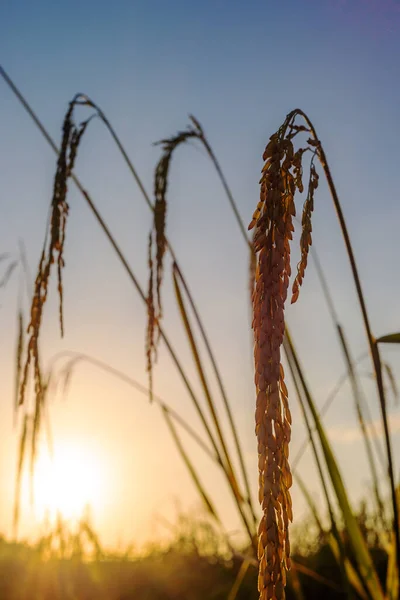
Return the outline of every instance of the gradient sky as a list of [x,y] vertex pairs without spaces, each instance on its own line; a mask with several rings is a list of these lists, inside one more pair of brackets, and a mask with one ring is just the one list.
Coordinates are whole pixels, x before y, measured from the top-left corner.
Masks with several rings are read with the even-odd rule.
[[[400,292],[398,273],[400,205],[398,199],[398,108],[400,104],[400,2],[393,0],[201,1],[164,1],[76,2],[2,0],[0,8],[0,61],[58,142],[66,105],[76,92],[88,93],[103,109],[121,137],[148,191],[152,192],[153,170],[160,151],[152,143],[185,127],[191,112],[200,120],[229,181],[245,223],[249,221],[257,201],[261,156],[266,142],[290,110],[298,106],[309,114],[325,147],[347,219],[376,336],[399,330],[398,300]],[[55,444],[75,445],[101,457],[106,489],[93,508],[94,523],[106,543],[148,540],[161,532],[154,515],[173,519],[177,510],[196,507],[199,500],[156,407],[131,389],[89,366],[80,366],[73,377],[67,401],[56,400],[50,408]],[[196,298],[220,364],[243,441],[254,489],[257,481],[253,414],[254,400],[247,286],[247,253],[215,173],[203,151],[189,144],[174,155],[169,190],[168,234]],[[79,194],[70,186],[65,275],[65,338],[60,340],[57,323],[58,305],[54,285],[45,312],[42,349],[46,360],[63,349],[87,352],[146,383],[144,348],[145,309]],[[18,238],[24,239],[32,272],[37,268],[55,169],[55,156],[9,89],[0,80],[0,252],[18,252]],[[142,283],[146,285],[146,243],[152,217],[104,127],[95,120],[84,139],[76,171],[95,200]],[[318,403],[322,404],[345,367],[312,264],[298,303],[287,310],[287,317]],[[355,357],[367,348],[342,240],[326,186],[322,184],[317,195],[313,227],[315,244],[328,277],[341,323],[345,328]],[[0,490],[0,530],[9,534],[17,437],[11,426],[18,276],[0,296]],[[325,420],[354,501],[367,493],[368,473],[350,394],[345,386]],[[200,430],[198,419],[163,347],[155,375],[155,390]],[[239,527],[234,509],[218,471],[188,441],[188,447],[228,529]],[[172,294],[170,264],[166,263],[165,327],[200,390]],[[311,457],[307,454],[301,463],[301,473],[317,497],[322,498]],[[305,438],[301,417],[292,393],[294,423],[292,456]],[[390,397],[394,452],[400,451],[400,412]],[[365,385],[373,418],[380,418],[373,384]],[[383,353],[400,375],[400,351],[391,347]],[[304,512],[303,499],[294,487],[295,518]],[[22,525],[27,533],[33,521],[28,507]],[[361,369],[370,373],[368,360]]]

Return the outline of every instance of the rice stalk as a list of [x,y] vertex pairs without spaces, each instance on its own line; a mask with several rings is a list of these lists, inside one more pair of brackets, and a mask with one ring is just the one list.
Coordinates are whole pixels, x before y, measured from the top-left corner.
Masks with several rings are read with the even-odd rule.
[[[256,287],[253,298],[254,316],[256,384],[257,390],[256,429],[259,442],[260,468],[260,501],[263,505],[264,515],[259,533],[265,533],[268,528],[266,492],[270,496],[271,512],[268,524],[273,531],[276,527],[276,508],[283,511],[283,505],[272,491],[264,490],[264,482],[269,476],[272,482],[279,480],[283,502],[287,502],[287,481],[281,478],[282,471],[287,471],[286,465],[279,470],[274,467],[281,458],[279,450],[268,448],[267,444],[275,446],[271,423],[282,421],[282,415],[286,410],[282,397],[279,371],[280,359],[280,348],[283,338],[283,311],[290,275],[290,251],[289,242],[293,228],[292,219],[295,213],[293,197],[296,189],[302,189],[302,155],[308,150],[312,151],[308,192],[302,219],[301,258],[292,291],[292,302],[296,301],[307,263],[307,257],[311,240],[311,218],[314,191],[319,183],[314,164],[314,158],[318,157],[325,174],[345,241],[375,370],[387,451],[393,510],[393,528],[395,532],[397,547],[400,548],[400,538],[398,512],[395,497],[395,484],[382,375],[382,368],[378,346],[372,334],[360,281],[348,232],[334,184],[321,143],[310,121],[303,111],[297,109],[288,114],[282,126],[270,139],[263,157],[266,161],[262,173],[260,199],[249,228],[256,226],[254,246],[259,255]],[[275,580],[283,582],[288,566],[284,548],[287,535],[286,524],[281,536],[271,536],[271,543],[265,534],[260,555],[260,576],[259,581],[260,597],[270,597],[275,591]],[[307,131],[311,134],[307,142],[307,147],[294,152],[292,140],[301,131]],[[273,558],[269,565],[265,555],[266,548],[270,543],[273,547]],[[295,122],[297,116],[303,117],[307,126],[298,126]],[[268,410],[269,429],[261,426]],[[271,458],[271,466],[267,474],[267,453]],[[279,584],[279,596],[283,594]],[[269,400],[272,393],[273,405]],[[264,387],[260,388],[258,378]]]

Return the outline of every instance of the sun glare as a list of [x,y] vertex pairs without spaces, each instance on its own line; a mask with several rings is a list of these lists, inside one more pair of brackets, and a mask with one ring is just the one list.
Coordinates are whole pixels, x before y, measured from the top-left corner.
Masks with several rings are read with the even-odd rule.
[[34,484],[34,507],[38,518],[46,517],[53,519],[59,515],[64,519],[70,520],[80,518],[87,506],[94,508],[104,494],[104,483],[102,475],[102,467],[100,458],[85,448],[72,445],[57,446],[52,457],[45,453],[41,454],[35,467]]

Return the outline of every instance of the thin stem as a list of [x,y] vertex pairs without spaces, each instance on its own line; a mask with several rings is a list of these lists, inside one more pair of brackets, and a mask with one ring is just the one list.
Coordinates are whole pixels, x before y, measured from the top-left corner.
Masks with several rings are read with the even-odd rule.
[[325,478],[315,442],[311,426],[303,399],[298,380],[299,377],[303,385],[303,379],[300,373],[294,371],[300,367],[295,361],[293,354],[293,348],[291,344],[291,340],[287,330],[283,344],[293,382],[295,387],[301,409],[308,433],[309,438],[313,451],[314,456],[327,504],[331,522],[331,529],[334,536],[337,541],[340,551],[340,558],[339,563],[341,574],[348,598],[353,598],[347,576],[344,561],[345,553],[336,522]]
[[371,470],[373,485],[378,512],[379,515],[384,528],[386,530],[386,525],[384,521],[384,509],[382,500],[380,496],[377,473],[371,445],[364,418],[361,405],[361,391],[359,388],[346,339],[343,331],[340,325],[337,325],[338,334],[339,336],[348,367],[349,375],[355,401],[357,415],[365,446],[367,456]]
[[[84,361],[95,366],[119,379],[132,387],[148,398],[148,388],[144,386],[125,373],[98,359],[87,354],[73,351],[62,351],[53,356],[50,365],[51,366],[64,357],[69,357],[73,362]],[[209,457],[210,459],[221,467],[221,464],[216,454],[212,452],[196,432],[177,412],[158,396],[154,394],[153,399],[163,410],[167,411],[172,418],[184,429]]]
[[237,430],[227,396],[224,385],[217,366],[216,360],[206,333],[203,326],[194,300],[188,289],[187,283],[177,263],[175,263],[175,270],[180,279],[187,296],[198,326],[207,349],[214,372],[221,394],[232,432],[240,463],[245,485],[247,496],[247,501],[252,514],[253,521],[256,522],[257,518],[255,512],[252,501],[249,481],[243,455]]
[[[348,372],[346,371],[339,379],[334,387],[326,399],[318,415],[320,417],[324,416],[330,407],[343,385],[348,380]],[[294,470],[306,450],[309,442],[308,438],[304,440],[304,441],[295,457],[292,461],[292,467]],[[376,452],[384,469],[385,467],[385,461],[378,443],[376,446]],[[369,355],[364,352],[358,358],[355,362],[355,366]],[[370,424],[372,427],[372,418],[368,408],[368,404],[365,402],[365,408],[367,411]],[[377,438],[376,432],[374,434],[373,439]]]
[[124,147],[122,143],[111,124],[100,107],[90,98],[84,94],[78,94],[77,97],[83,99],[82,104],[86,104],[94,108],[98,115],[105,125],[114,140],[122,155],[141,192],[146,202],[151,210],[154,211],[154,207],[148,194],[137,172]]
[[[340,325],[339,320],[328,284],[317,253],[315,248],[311,247],[310,249],[324,296],[328,306],[328,310],[337,332],[340,344],[348,370],[348,374],[350,379],[358,420],[364,440],[367,457],[370,467],[378,512],[381,516],[383,523],[383,514],[384,516],[383,504],[380,495],[376,467],[371,444],[365,422],[362,405],[362,391],[359,384],[358,378],[342,326]],[[364,402],[364,408],[367,403]]]
[[242,235],[246,243],[250,248],[251,251],[253,251],[251,243],[248,238],[247,229],[241,217],[232,193],[223,172],[217,159],[208,141],[203,132],[201,133],[201,139],[213,163],[218,174],[227,196]]
[[314,456],[327,504],[332,526],[333,526],[335,520],[333,510],[330,499],[325,478],[313,434],[313,431],[308,417],[299,384],[298,380],[298,376],[295,372],[295,368],[290,344],[285,336],[283,344],[284,349],[297,396],[308,434],[308,440],[311,444]]
[[290,347],[291,355],[295,369],[299,379],[309,409],[313,418],[324,454],[326,464],[337,499],[343,515],[344,522],[349,531],[349,539],[361,570],[361,574],[373,597],[379,598],[383,598],[383,594],[380,582],[374,567],[371,556],[369,552],[357,521],[354,516],[340,472],[321,423],[318,418],[318,414],[308,386],[295,349],[288,330],[286,328],[285,335],[287,342]]
[[360,279],[350,238],[339,199],[323,147],[320,142],[313,125],[308,117],[303,111],[296,109],[296,113],[302,116],[308,125],[315,141],[318,142],[318,156],[326,177],[343,236],[351,268],[361,310],[365,329],[373,362],[384,430],[386,448],[388,463],[388,473],[391,491],[393,514],[393,526],[396,543],[397,563],[398,571],[400,574],[400,525],[396,494],[396,489],[390,437],[387,415],[386,402],[383,381],[381,360],[378,345],[375,338],[372,333],[370,323]]

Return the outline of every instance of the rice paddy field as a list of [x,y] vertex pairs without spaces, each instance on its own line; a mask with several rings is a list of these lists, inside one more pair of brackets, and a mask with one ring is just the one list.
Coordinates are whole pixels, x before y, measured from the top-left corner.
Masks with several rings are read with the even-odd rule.
[[[330,599],[397,600],[400,592],[399,369],[398,253],[397,148],[397,110],[400,88],[394,81],[400,14],[395,4],[286,2],[274,7],[257,2],[247,7],[208,2],[199,8],[172,1],[170,9],[153,0],[148,5],[100,6],[96,23],[84,5],[70,47],[64,35],[74,21],[43,0],[41,32],[52,31],[47,41],[27,32],[32,44],[32,74],[25,67],[30,55],[16,48],[11,32],[1,43],[10,68],[0,65],[1,97],[5,97],[1,146],[0,309],[2,382],[0,554],[0,600],[81,599]],[[12,5],[0,8],[10,26],[26,28],[30,7],[21,23]],[[131,56],[138,78],[127,69]],[[59,39],[50,26],[59,21]],[[131,110],[133,97],[142,112]],[[304,31],[296,26],[305,17]]]

